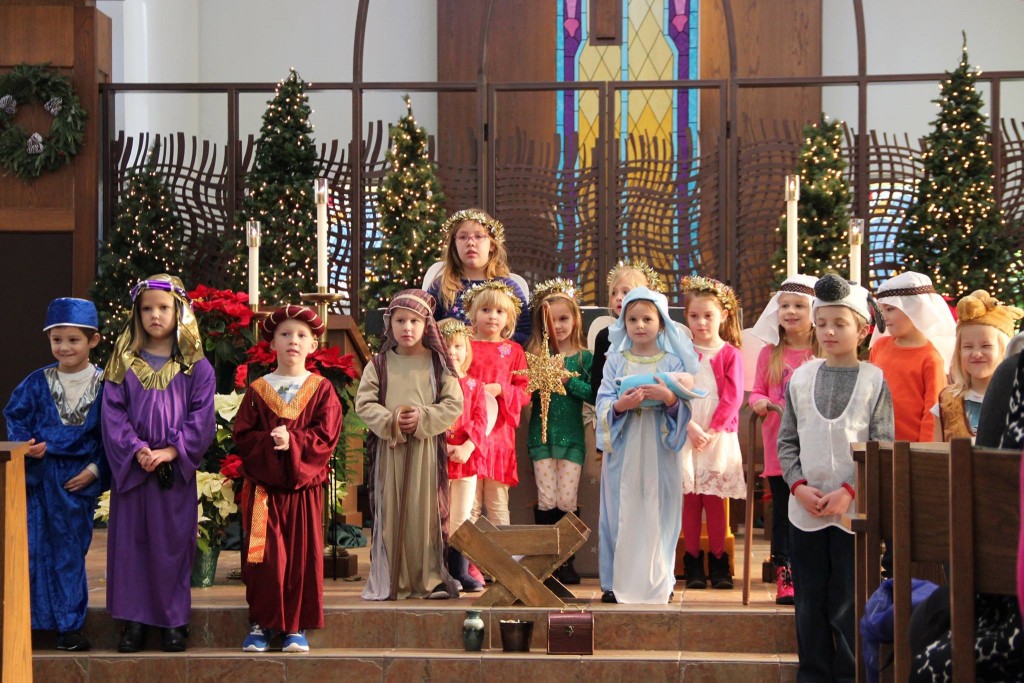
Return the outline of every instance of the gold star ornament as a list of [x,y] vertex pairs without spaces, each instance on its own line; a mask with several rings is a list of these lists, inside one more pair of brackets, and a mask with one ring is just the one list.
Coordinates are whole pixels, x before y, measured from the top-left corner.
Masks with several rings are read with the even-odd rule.
[[542,443],[547,443],[548,412],[552,393],[567,395],[562,379],[580,376],[577,372],[567,370],[564,365],[565,354],[560,353],[551,355],[548,335],[546,330],[543,337],[543,350],[541,354],[526,353],[528,370],[515,370],[512,374],[526,374],[528,378],[527,391],[531,393],[537,391],[540,397],[541,407]]

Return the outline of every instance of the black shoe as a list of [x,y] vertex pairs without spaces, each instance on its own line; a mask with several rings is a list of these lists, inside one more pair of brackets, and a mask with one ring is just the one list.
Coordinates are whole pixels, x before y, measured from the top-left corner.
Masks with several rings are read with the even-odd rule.
[[187,625],[182,627],[168,628],[162,629],[163,652],[183,652],[186,648],[186,640],[188,633]]
[[577,585],[581,583],[581,578],[574,568],[574,554],[560,567],[555,572],[555,577],[564,585]]
[[90,643],[82,634],[80,630],[74,630],[58,634],[57,642],[56,646],[58,650],[74,652],[83,652],[91,649]]
[[126,621],[123,627],[120,639],[117,646],[118,652],[125,653],[132,653],[141,651],[145,644],[146,626],[140,622]]
[[703,589],[707,587],[707,581],[704,566],[704,552],[700,551],[699,555],[695,556],[688,553],[684,553],[685,586],[689,589]]
[[602,603],[617,603],[617,600],[612,590],[607,590],[603,592],[601,600]]
[[733,589],[733,583],[732,576],[730,571],[729,554],[724,551],[719,557],[709,554],[708,559],[710,578],[713,589]]

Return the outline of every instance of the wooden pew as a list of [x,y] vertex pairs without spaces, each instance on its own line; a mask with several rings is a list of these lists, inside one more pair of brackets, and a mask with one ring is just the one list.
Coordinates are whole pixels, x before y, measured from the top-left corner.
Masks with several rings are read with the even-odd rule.
[[[923,578],[942,583],[943,577],[942,565],[948,563],[950,558],[949,527],[950,508],[949,497],[949,458],[950,444],[895,442],[892,453],[893,540],[894,660],[894,681],[907,681],[911,665],[908,632],[911,609],[911,577]],[[934,563],[931,572],[911,563]]]
[[857,683],[866,683],[867,679],[863,656],[863,645],[860,628],[867,600],[881,584],[879,549],[883,535],[891,539],[893,501],[892,496],[892,442],[851,443],[851,451],[856,467],[855,490],[857,494],[857,512],[844,517],[845,524],[855,533],[855,617],[856,621],[855,638],[856,677]]
[[949,544],[956,551],[952,553],[950,567],[953,679],[959,683],[972,683],[975,679],[975,592],[1016,595],[1017,532],[1021,521],[1020,493],[1021,452],[973,448],[969,439],[953,440],[950,456],[948,498],[956,502],[949,509]]
[[20,443],[0,442],[0,507],[3,511],[0,533],[0,681],[32,681],[32,661],[26,511],[26,495],[24,473],[24,459],[28,449],[27,444]]

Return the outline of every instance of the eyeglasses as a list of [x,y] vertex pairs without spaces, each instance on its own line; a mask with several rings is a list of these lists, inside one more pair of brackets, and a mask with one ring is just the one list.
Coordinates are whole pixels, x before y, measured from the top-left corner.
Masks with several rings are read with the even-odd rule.
[[480,242],[489,239],[489,235],[486,233],[479,233],[477,234],[460,234],[456,236],[455,241],[461,244],[466,244],[472,242]]

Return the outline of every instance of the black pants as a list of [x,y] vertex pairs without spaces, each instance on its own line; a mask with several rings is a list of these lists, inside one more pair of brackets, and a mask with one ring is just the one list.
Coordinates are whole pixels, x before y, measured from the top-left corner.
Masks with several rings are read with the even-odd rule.
[[775,567],[787,566],[790,561],[790,525],[788,513],[790,490],[783,477],[781,476],[766,476],[772,498],[772,512],[771,527],[772,531],[771,544],[771,558]]
[[807,532],[791,527],[790,558],[793,570],[799,663],[797,681],[801,683],[820,683],[838,681],[853,681],[855,676],[854,547],[854,536],[835,526],[829,526],[819,531]]

